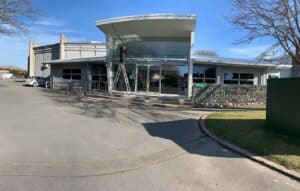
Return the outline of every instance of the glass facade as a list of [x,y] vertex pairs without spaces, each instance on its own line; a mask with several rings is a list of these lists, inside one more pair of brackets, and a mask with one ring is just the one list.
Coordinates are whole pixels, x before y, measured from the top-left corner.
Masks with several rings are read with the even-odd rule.
[[[146,92],[168,94],[179,94],[183,95],[186,93],[187,83],[187,76],[188,69],[186,65],[181,65],[181,66],[169,64],[126,64],[126,69],[132,93],[133,92]],[[123,75],[120,75],[118,82],[116,85],[116,90],[121,91],[126,91],[126,88],[124,80]],[[113,68],[114,74],[114,78],[115,78],[118,67],[115,63]]]
[[150,66],[149,81],[149,91],[152,92],[159,92],[160,90],[161,80],[160,82],[161,77],[160,70],[160,66]]
[[[136,64],[126,64],[126,71],[130,87],[131,91],[134,91],[135,89],[136,71]],[[126,88],[124,78],[122,73],[121,73],[119,78],[117,84],[115,84],[115,86],[116,90],[121,91],[127,91]],[[118,64],[114,64],[113,67],[114,78],[113,78],[114,80],[119,66]]]
[[166,58],[164,57],[173,58],[184,58],[189,55],[190,47],[190,40],[185,38],[176,38],[170,39],[166,38],[162,39],[158,38],[125,38],[121,41],[117,39],[114,39],[113,46],[113,58],[119,58],[119,53],[120,47],[125,46],[127,50],[126,54],[127,58],[143,58],[147,57],[152,58]]
[[161,79],[162,77],[161,84],[161,91],[162,93],[173,94],[185,94],[187,86],[187,76],[188,76],[187,66],[181,66],[167,65],[163,65],[161,70],[162,74]]
[[91,88],[94,90],[106,91],[107,89],[107,69],[105,65],[106,64],[93,64],[91,67],[91,73],[92,83]]
[[[165,37],[162,38],[158,37],[153,38],[151,37],[144,37],[142,38],[133,36],[131,37],[124,37],[121,39],[114,38],[111,42],[111,59],[113,63],[113,79],[115,79],[120,59],[120,47],[126,46],[126,57],[125,64],[130,86],[132,92],[141,92],[163,94],[175,94],[186,95],[187,90],[188,58],[190,54],[190,39],[178,37],[171,38]],[[124,81],[123,75],[120,75],[118,83],[113,85],[115,91],[127,91]]]

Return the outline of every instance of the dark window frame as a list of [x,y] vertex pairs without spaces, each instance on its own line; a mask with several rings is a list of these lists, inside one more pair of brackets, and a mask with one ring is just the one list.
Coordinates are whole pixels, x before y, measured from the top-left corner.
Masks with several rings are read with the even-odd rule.
[[[225,71],[223,74],[223,84],[229,84],[246,85],[255,85],[254,80],[255,82],[255,74],[250,72],[239,72]],[[237,73],[237,77],[230,79],[226,79],[226,77],[225,77],[227,73],[229,73],[233,74],[232,76],[236,75]],[[250,76],[252,77],[246,78],[241,78],[241,74],[243,75]]]
[[82,78],[82,69],[80,68],[63,68],[62,73],[62,75],[63,79],[70,80],[81,80]]
[[[195,73],[194,69],[193,70],[193,83],[198,83],[209,84],[213,84],[217,83],[217,67],[215,66],[210,66],[200,65],[194,64],[193,68],[196,68],[197,67],[204,69],[202,73],[198,72],[199,75],[197,76],[196,74],[198,73]],[[213,69],[215,74],[213,75],[215,76],[214,78],[210,77],[206,77],[208,76],[208,72],[212,69]],[[203,81],[201,82],[195,82],[197,81]]]

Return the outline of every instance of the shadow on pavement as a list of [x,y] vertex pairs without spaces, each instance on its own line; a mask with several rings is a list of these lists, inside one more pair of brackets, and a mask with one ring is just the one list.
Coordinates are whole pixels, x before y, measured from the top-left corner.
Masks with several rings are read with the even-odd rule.
[[206,136],[202,134],[198,126],[198,120],[194,119],[187,119],[185,120],[177,120],[164,122],[148,123],[143,124],[144,127],[151,136],[171,140],[182,148],[186,151],[190,153],[195,154],[206,156],[220,157],[229,158],[239,158],[242,156],[227,151],[226,149],[222,149],[219,145],[212,141]]
[[[68,106],[77,109],[77,114],[84,115],[89,117],[100,118],[109,118],[114,120],[118,120],[118,116],[122,116],[130,120],[138,122],[138,118],[142,118],[153,121],[157,121],[170,119],[172,116],[168,114],[157,113],[157,110],[170,111],[174,111],[175,109],[168,108],[154,107],[148,107],[142,104],[136,103],[132,103],[124,101],[113,101],[109,99],[105,99],[81,96],[79,95],[70,95],[49,91],[44,91],[43,95],[47,97],[51,100],[56,104],[60,106]],[[176,118],[173,115],[174,120]]]

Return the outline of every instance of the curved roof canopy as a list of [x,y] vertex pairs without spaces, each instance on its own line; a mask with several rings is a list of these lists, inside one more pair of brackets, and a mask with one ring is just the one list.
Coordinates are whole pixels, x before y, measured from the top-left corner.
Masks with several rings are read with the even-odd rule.
[[97,27],[107,35],[117,38],[122,38],[139,37],[141,38],[146,37],[166,37],[185,38],[190,37],[192,31],[194,31],[196,23],[196,15],[189,15],[167,14],[152,14],[150,15],[121,17],[104,20],[97,21],[96,23]]

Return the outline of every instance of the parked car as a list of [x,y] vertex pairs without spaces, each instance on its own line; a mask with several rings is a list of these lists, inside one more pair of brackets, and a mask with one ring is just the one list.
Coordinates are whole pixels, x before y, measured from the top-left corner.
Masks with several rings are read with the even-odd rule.
[[36,87],[40,86],[44,87],[46,84],[46,78],[38,77],[29,77],[25,79],[25,85],[27,86],[31,86]]

